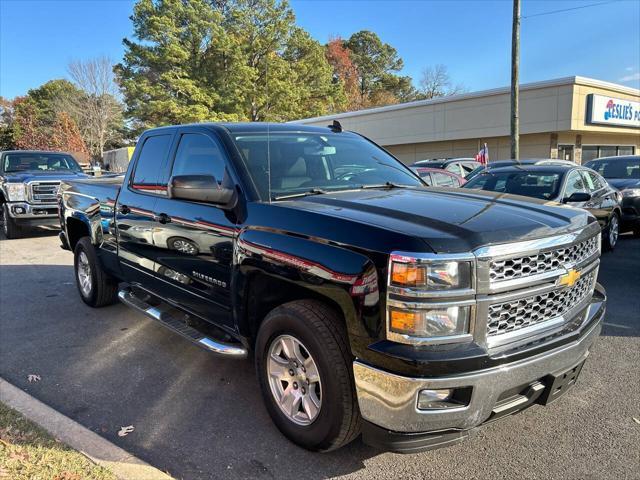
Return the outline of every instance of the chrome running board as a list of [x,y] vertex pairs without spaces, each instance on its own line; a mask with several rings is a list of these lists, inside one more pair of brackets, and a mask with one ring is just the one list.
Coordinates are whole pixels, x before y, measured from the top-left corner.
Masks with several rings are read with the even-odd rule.
[[168,306],[156,306],[150,305],[136,296],[129,288],[119,290],[118,295],[121,302],[127,306],[135,309],[169,329],[206,350],[212,353],[229,358],[242,359],[246,358],[248,354],[247,349],[240,344],[231,343],[225,342],[208,337],[204,335],[198,330],[186,324],[185,321],[173,315],[170,311],[172,308]]

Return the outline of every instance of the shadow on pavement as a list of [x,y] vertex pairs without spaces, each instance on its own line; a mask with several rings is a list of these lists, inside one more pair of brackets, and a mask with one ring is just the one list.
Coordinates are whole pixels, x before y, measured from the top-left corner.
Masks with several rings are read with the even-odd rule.
[[[189,478],[299,478],[318,479],[343,475],[364,468],[363,460],[379,453],[357,441],[338,451],[322,455],[305,451],[286,440],[272,423],[263,405],[252,362],[217,358],[120,304],[93,310],[82,303],[77,293],[71,266],[45,265],[1,265],[0,270],[0,375],[54,408],[159,468]],[[122,426],[134,425],[135,431],[124,438],[116,435]],[[29,374],[38,374],[43,379],[36,383],[26,381]]]

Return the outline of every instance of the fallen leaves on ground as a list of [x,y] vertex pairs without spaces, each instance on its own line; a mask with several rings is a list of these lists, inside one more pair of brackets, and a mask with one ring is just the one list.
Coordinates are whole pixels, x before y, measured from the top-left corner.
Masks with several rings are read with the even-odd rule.
[[41,380],[41,376],[36,374],[29,374],[27,378],[30,383],[37,382]]
[[131,425],[129,426],[125,426],[121,427],[120,431],[118,431],[118,435],[119,437],[123,437],[134,431],[135,427]]

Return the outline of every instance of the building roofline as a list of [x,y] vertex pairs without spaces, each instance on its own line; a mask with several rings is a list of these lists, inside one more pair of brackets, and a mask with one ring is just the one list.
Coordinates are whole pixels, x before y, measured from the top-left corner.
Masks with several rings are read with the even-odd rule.
[[[510,87],[500,87],[498,88],[478,91],[425,100],[420,100],[404,103],[327,115],[297,120],[290,122],[302,124],[334,120],[378,113],[400,110],[476,98],[510,93]],[[632,95],[640,96],[640,90],[609,82],[586,77],[576,76],[570,76],[550,80],[520,84],[520,90],[531,90],[549,87],[568,85],[584,85],[614,90],[620,93]]]

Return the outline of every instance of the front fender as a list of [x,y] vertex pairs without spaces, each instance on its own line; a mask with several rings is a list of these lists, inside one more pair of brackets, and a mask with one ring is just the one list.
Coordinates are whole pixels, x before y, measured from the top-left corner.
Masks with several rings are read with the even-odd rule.
[[[240,232],[234,247],[234,267],[232,275],[232,290],[236,307],[245,304],[251,293],[251,278],[257,275],[265,275],[277,289],[287,285],[309,292],[309,296],[325,298],[339,308],[344,317],[349,335],[352,351],[354,355],[372,337],[377,337],[380,326],[380,288],[377,270],[371,259],[361,253],[319,239],[297,236],[266,229],[247,229]],[[243,325],[244,316],[238,319],[240,330],[251,330],[251,325]],[[281,292],[284,298],[288,292]]]

